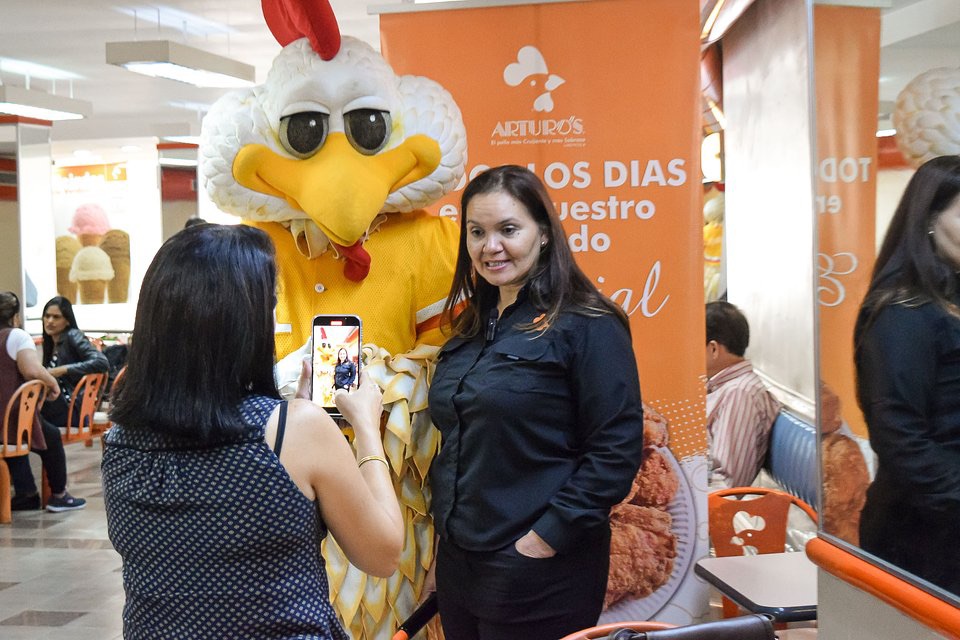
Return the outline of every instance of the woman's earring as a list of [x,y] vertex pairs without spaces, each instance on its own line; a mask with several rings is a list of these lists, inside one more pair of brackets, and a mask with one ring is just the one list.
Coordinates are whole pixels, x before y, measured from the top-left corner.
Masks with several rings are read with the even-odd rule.
[[540,244],[541,248],[544,248],[546,245],[546,241],[544,240],[542,240]]
[[929,228],[928,230],[928,234],[929,236],[933,236],[934,234],[934,230],[933,228]]

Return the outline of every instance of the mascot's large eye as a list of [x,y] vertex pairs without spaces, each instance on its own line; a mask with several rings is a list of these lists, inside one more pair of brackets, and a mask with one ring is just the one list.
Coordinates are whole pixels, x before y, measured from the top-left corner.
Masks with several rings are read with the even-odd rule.
[[385,147],[389,139],[391,131],[391,120],[388,112],[370,109],[358,109],[344,114],[345,129],[348,140],[357,151],[365,155],[374,155]]
[[307,158],[315,154],[324,143],[329,129],[329,115],[321,112],[302,112],[289,115],[281,118],[279,134],[282,146],[290,153],[299,158]]

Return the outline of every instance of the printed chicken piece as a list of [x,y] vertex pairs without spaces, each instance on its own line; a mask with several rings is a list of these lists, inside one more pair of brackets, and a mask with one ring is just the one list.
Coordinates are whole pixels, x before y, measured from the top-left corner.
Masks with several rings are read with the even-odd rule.
[[668,441],[668,422],[666,418],[652,407],[644,402],[643,410],[644,445],[648,447],[662,447],[667,445]]
[[672,465],[664,454],[657,448],[647,447],[644,452],[644,457],[641,467],[635,480],[636,491],[630,500],[631,503],[643,506],[651,506],[665,508],[673,499],[679,487],[679,479]]
[[611,547],[610,570],[604,604],[604,609],[624,599],[646,597],[666,582],[671,574],[677,554],[677,540],[671,530],[672,518],[669,513],[659,509],[628,504],[617,505],[611,512]]
[[823,435],[822,446],[823,476],[823,500],[822,519],[824,530],[855,545],[859,545],[859,530],[860,514],[866,500],[866,491],[870,481],[868,469],[860,448],[851,438],[839,433]]

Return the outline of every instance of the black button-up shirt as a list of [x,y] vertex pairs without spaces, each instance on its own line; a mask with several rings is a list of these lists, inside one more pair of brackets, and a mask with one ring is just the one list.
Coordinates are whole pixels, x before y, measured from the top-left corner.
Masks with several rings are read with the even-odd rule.
[[[884,306],[868,329],[856,331],[861,342],[856,354],[859,399],[869,431],[870,443],[878,458],[876,477],[869,487],[860,522],[860,547],[954,593],[960,595],[960,547],[957,543],[957,533],[960,528],[960,320],[936,303],[927,302],[922,304],[896,303]],[[865,322],[865,312],[861,312],[860,326]]]
[[629,334],[612,313],[593,317],[566,312],[543,334],[517,329],[541,314],[522,296],[504,312],[492,341],[482,334],[472,339],[453,337],[440,351],[429,395],[431,414],[444,439],[431,470],[432,509],[438,534],[465,550],[486,551],[507,547],[532,529],[560,553],[607,534],[609,509],[625,497],[640,465],[643,445],[642,409],[637,368]]

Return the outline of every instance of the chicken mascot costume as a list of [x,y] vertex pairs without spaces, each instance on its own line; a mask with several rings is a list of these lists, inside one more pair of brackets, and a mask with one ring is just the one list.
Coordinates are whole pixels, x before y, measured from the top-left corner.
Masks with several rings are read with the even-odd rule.
[[279,384],[295,386],[302,357],[308,353],[312,317],[317,314],[357,314],[363,319],[365,369],[384,391],[385,414],[384,443],[406,526],[405,546],[399,570],[387,580],[368,576],[352,567],[330,536],[323,542],[332,600],[352,638],[389,639],[398,625],[414,610],[433,554],[434,530],[428,511],[430,498],[426,475],[439,446],[439,435],[425,410],[433,359],[443,341],[438,320],[449,290],[457,254],[458,230],[454,222],[420,210],[453,189],[463,177],[466,163],[466,135],[459,109],[447,91],[423,77],[398,76],[375,50],[355,38],[341,37],[331,8],[326,0],[262,0],[265,21],[282,47],[263,85],[222,96],[203,120],[200,150],[201,176],[207,193],[218,207],[267,232],[276,246],[279,274],[276,339]]

